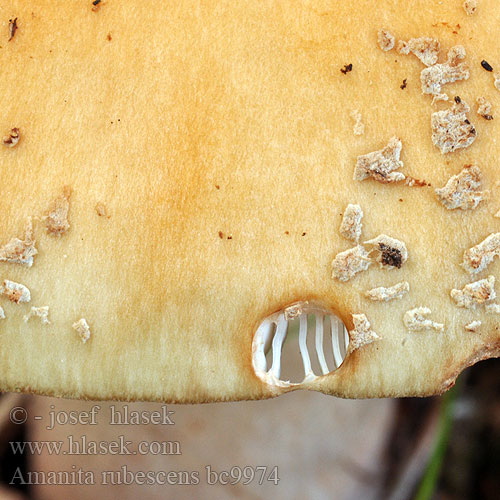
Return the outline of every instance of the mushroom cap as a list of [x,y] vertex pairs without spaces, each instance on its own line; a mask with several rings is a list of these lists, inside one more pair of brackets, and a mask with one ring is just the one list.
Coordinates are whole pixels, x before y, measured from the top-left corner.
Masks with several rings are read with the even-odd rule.
[[[312,301],[337,314],[349,330],[353,330],[352,314],[365,314],[380,339],[349,353],[340,368],[300,386],[343,397],[424,396],[445,391],[464,367],[500,352],[499,315],[457,308],[448,293],[471,280],[461,265],[463,252],[499,229],[491,201],[473,210],[448,211],[436,200],[433,188],[352,180],[357,157],[384,147],[393,135],[402,140],[402,171],[441,187],[463,168],[465,154],[480,167],[485,184],[497,178],[500,142],[490,140],[499,130],[499,120],[477,120],[478,139],[467,149],[443,156],[431,141],[431,97],[420,94],[419,76],[423,66],[417,58],[379,49],[376,34],[382,27],[407,40],[418,30],[425,37],[435,20],[456,18],[456,6],[446,2],[429,7],[428,1],[371,3],[367,0],[327,4],[320,0],[290,3],[178,0],[174,9],[169,2],[106,2],[93,11],[91,3],[42,1],[16,5],[17,31],[9,43],[4,32],[0,101],[4,133],[18,126],[23,138],[14,148],[0,146],[2,177],[0,244],[22,236],[26,218],[33,215],[37,253],[31,268],[12,262],[0,262],[2,278],[25,284],[30,289],[34,306],[50,306],[50,324],[22,320],[28,306],[2,301],[6,317],[0,323],[0,389],[79,398],[195,402],[267,398],[291,389],[272,387],[256,375],[252,362],[252,340],[261,320],[298,301]],[[361,205],[364,213],[362,242],[384,233],[405,243],[409,258],[398,270],[373,265],[345,283],[332,279],[331,259],[350,245],[338,232],[342,211],[349,203]],[[462,42],[469,53],[480,54],[497,43],[495,21],[500,14],[500,3],[491,3],[488,16],[472,38],[452,34],[445,25],[431,29],[444,48]],[[64,234],[49,234],[42,219],[66,185],[72,191]],[[408,332],[403,321],[406,310],[429,307],[431,319],[445,325],[443,331]],[[375,303],[364,296],[367,290],[406,281],[411,291],[399,300]],[[458,93],[466,86],[487,97],[496,92],[489,72],[452,85]],[[84,344],[71,326],[84,317],[92,334]],[[355,137],[350,112],[359,109],[366,132]],[[483,274],[499,276],[499,259],[495,259]],[[482,320],[478,332],[466,332],[463,325]],[[352,63],[352,71],[339,71]]]

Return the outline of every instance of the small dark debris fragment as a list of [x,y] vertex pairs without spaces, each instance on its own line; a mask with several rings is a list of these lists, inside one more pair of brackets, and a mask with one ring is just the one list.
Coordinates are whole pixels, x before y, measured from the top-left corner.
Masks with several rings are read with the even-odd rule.
[[20,139],[20,132],[19,128],[15,127],[17,128],[12,128],[8,135],[4,137],[3,137],[2,141],[3,145],[12,148],[16,146]]
[[341,70],[340,68],[341,73],[345,74],[344,75],[352,71],[353,67],[352,63],[348,63],[350,64],[344,65],[344,66]]
[[403,199],[401,198],[400,197],[399,202],[403,202]]
[[93,8],[92,6],[92,11],[96,12],[100,8],[101,0],[95,0],[92,2]]
[[232,240],[232,236],[228,236],[227,238],[228,240]]
[[288,235],[289,235],[289,231],[285,231],[285,234]]
[[8,41],[10,41],[13,39],[18,28],[17,23],[17,17],[13,19],[9,19],[9,37]]
[[107,40],[110,41],[112,40],[112,37],[110,33],[108,33],[107,36]]
[[221,239],[223,239],[224,235],[222,231],[219,231],[218,234]]
[[488,120],[492,120],[493,118],[493,116],[488,114],[484,114],[486,115],[481,115],[484,119]]
[[304,236],[308,233],[304,232],[303,231],[302,236]]
[[466,120],[465,118],[464,123],[469,124],[470,124],[470,122],[467,118]]
[[398,249],[390,247],[382,243],[379,243],[379,248],[382,254],[381,257],[382,264],[400,269],[402,265],[402,257],[401,253]]
[[481,62],[481,66],[487,71],[492,72],[493,70],[492,66],[485,60],[482,60]]
[[99,217],[104,217],[108,219],[111,217],[108,212],[107,208],[105,204],[101,202],[98,202],[95,206],[95,208],[96,212]]
[[431,184],[427,182],[424,180],[417,179],[413,177],[409,176],[408,175],[405,181],[405,184],[411,187],[431,187]]
[[402,85],[400,87],[403,91],[407,86],[407,79],[404,79]]
[[218,191],[220,188],[220,186],[219,185],[215,185],[215,187]]
[[455,97],[454,99],[457,104],[461,103],[461,98],[459,96],[455,96]]

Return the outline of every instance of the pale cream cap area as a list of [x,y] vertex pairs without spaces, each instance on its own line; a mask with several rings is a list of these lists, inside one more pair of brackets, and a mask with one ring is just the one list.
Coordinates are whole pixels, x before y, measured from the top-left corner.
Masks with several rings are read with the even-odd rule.
[[[0,389],[78,398],[189,402],[263,399],[300,387],[348,398],[422,396],[444,392],[466,366],[500,353],[498,303],[457,308],[450,290],[468,292],[467,285],[490,277],[500,280],[500,251],[490,235],[500,233],[497,204],[500,145],[500,93],[493,82],[500,69],[497,38],[500,1],[483,0],[474,15],[467,15],[462,2],[380,1],[337,2],[332,0],[264,1],[102,1],[95,10],[89,0],[65,2],[41,1],[0,4],[0,120],[2,188],[0,203],[0,283],[22,284],[30,294],[30,304],[0,296]],[[261,321],[297,302],[309,301],[339,317],[358,338],[337,370],[289,387],[273,387],[254,371],[252,343]],[[441,101],[422,92],[421,71],[447,62],[449,50],[458,46],[469,77],[446,83],[439,77]],[[467,183],[488,196],[455,209],[440,202],[435,190],[446,186],[450,198]],[[357,204],[362,211],[351,241],[340,233],[345,208]],[[492,120],[475,113],[479,96],[491,104]],[[477,168],[480,186],[460,175]],[[384,30],[396,41],[379,46],[379,31]],[[360,272],[352,272],[347,257],[357,257]],[[480,67],[482,59],[493,65],[493,74]],[[367,175],[355,176],[357,163]]]

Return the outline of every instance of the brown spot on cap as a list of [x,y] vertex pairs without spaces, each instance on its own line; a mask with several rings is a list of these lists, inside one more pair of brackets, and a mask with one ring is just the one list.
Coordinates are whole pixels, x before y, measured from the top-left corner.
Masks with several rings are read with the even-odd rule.
[[18,28],[17,23],[17,17],[13,19],[9,19],[9,36],[8,41],[11,41],[14,37]]
[[12,128],[8,135],[4,136],[2,140],[3,145],[11,148],[15,147],[18,143],[20,139],[20,132],[19,128],[15,127],[16,128]]
[[382,264],[398,268],[401,268],[402,262],[402,256],[400,250],[388,246],[383,243],[379,243],[379,248],[381,252],[381,260]]
[[344,75],[352,71],[353,67],[352,63],[348,63],[350,64],[343,65],[345,66],[341,69],[340,70]]

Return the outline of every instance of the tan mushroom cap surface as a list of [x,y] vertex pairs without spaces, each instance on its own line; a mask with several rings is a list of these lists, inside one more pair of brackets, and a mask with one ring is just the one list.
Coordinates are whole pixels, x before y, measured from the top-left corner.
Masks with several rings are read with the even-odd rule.
[[[381,339],[352,352],[338,370],[305,386],[342,397],[423,396],[444,391],[464,367],[500,352],[499,315],[456,308],[448,293],[473,281],[461,266],[464,251],[500,229],[492,200],[472,210],[445,210],[433,193],[468,164],[478,165],[493,199],[498,195],[499,120],[484,120],[470,112],[478,136],[471,146],[443,156],[431,141],[431,112],[450,107],[421,94],[419,59],[378,48],[377,31],[384,27],[399,40],[428,35],[441,41],[441,62],[450,46],[464,45],[470,67],[470,80],[443,85],[443,91],[472,105],[482,95],[500,110],[500,94],[479,61],[494,61],[500,3],[485,0],[477,14],[468,19],[459,2],[428,5],[425,1],[357,2],[300,1],[295,3],[214,1],[144,2],[105,2],[94,12],[90,2],[40,2],[0,6],[1,130],[21,129],[22,138],[14,149],[0,146],[2,177],[0,244],[23,237],[26,218],[39,218],[33,229],[37,251],[32,268],[0,261],[1,278],[24,284],[31,290],[33,306],[50,306],[50,325],[22,321],[28,306],[1,301],[7,318],[0,323],[0,388],[79,398],[132,399],[195,402],[265,398],[277,393],[255,375],[252,365],[252,338],[262,319],[296,301],[312,300],[337,313],[351,330],[351,314],[364,313]],[[371,267],[344,284],[331,278],[333,256],[353,246],[337,231],[347,204],[359,204],[364,211],[362,242],[384,233],[405,243],[409,258],[399,270]],[[432,184],[422,187],[352,180],[357,157],[384,147],[393,135],[402,140],[401,172]],[[49,234],[42,219],[66,186],[70,187],[69,229],[61,235]],[[432,320],[446,325],[443,331],[408,332],[402,320],[406,310],[428,306]],[[367,289],[408,281],[411,291],[395,302],[372,302],[364,296]],[[82,317],[89,323],[92,337],[84,345],[71,326]],[[353,109],[361,111],[366,132],[355,137],[350,114]],[[499,258],[473,278],[500,277]],[[18,17],[16,35],[8,42],[8,19]],[[478,318],[483,322],[477,332],[466,332],[463,326]],[[97,214],[95,205],[105,206],[106,218]],[[350,73],[339,70],[352,63]]]

